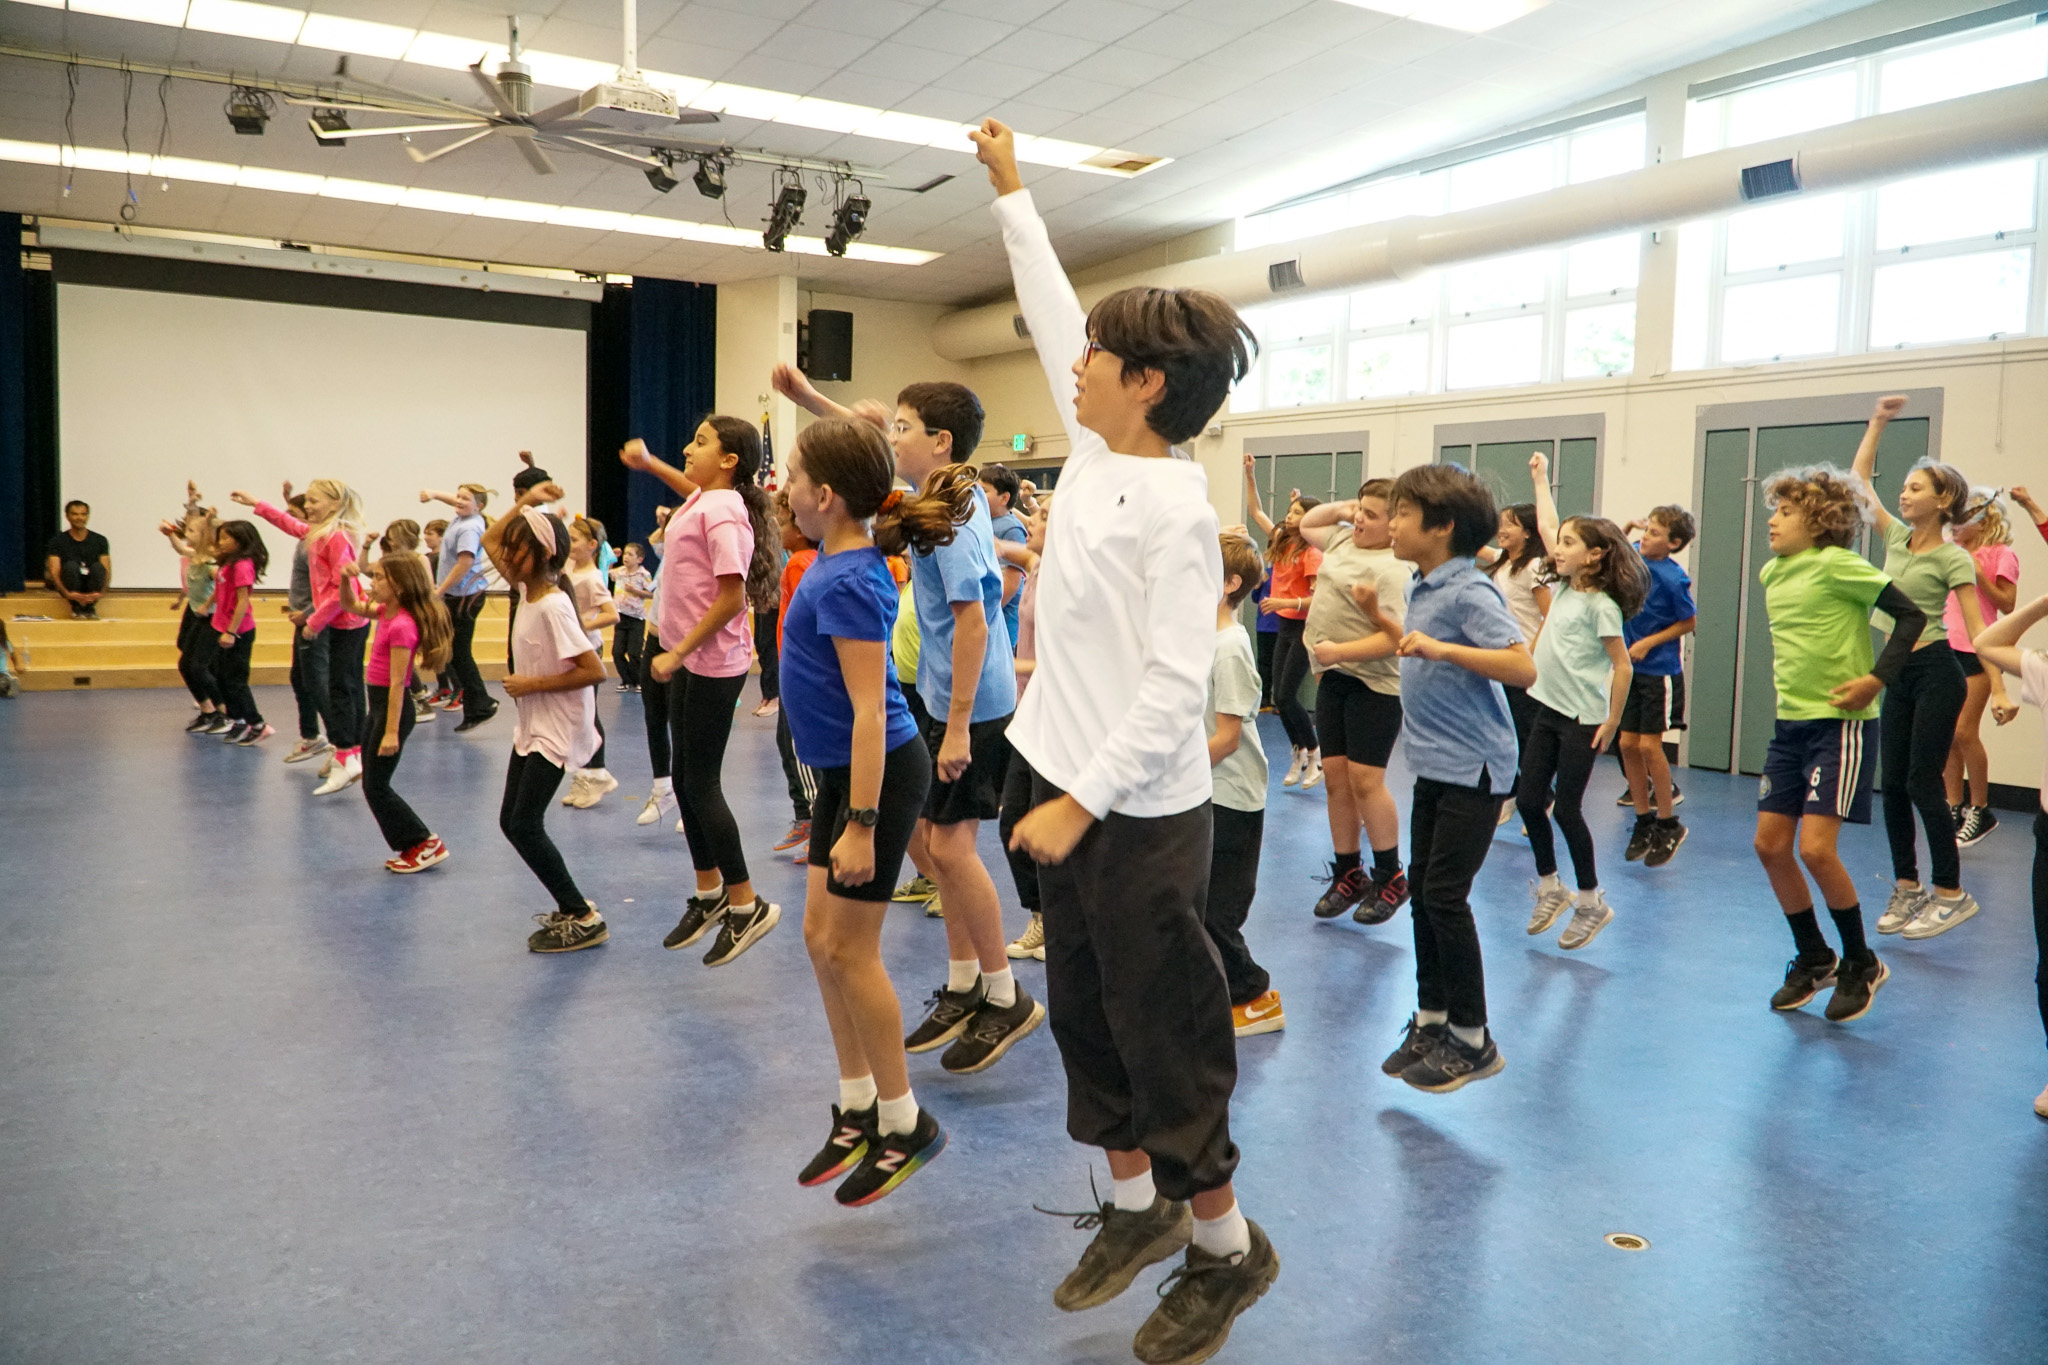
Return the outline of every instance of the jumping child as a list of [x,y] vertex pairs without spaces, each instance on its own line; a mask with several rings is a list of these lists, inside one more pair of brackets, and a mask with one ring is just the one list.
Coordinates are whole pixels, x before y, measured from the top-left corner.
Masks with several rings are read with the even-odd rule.
[[[1551,567],[1545,556],[1537,524],[1535,503],[1517,503],[1499,510],[1495,550],[1483,551],[1478,558],[1501,592],[1522,633],[1525,645],[1533,652],[1553,599]],[[1525,688],[1503,685],[1516,731],[1518,756],[1526,747],[1534,711]],[[1515,807],[1513,800],[1502,803],[1497,822],[1505,825]]]
[[366,668],[368,707],[362,744],[367,752],[361,789],[393,856],[384,863],[392,873],[418,873],[446,859],[449,850],[393,788],[392,779],[416,719],[406,689],[416,659],[429,667],[446,666],[453,631],[425,560],[415,552],[401,550],[385,552],[372,567],[369,608],[377,624]]
[[1269,771],[1255,722],[1260,708],[1256,657],[1248,634],[1237,618],[1237,609],[1261,581],[1265,566],[1250,539],[1225,531],[1219,539],[1224,574],[1216,614],[1214,657],[1208,685],[1205,726],[1214,790],[1212,848],[1203,924],[1220,957],[1231,1004],[1234,1035],[1244,1038],[1285,1028],[1284,1005],[1267,972],[1253,957],[1242,933],[1256,890]]
[[1694,631],[1696,615],[1689,577],[1673,557],[1697,535],[1695,519],[1682,506],[1668,504],[1654,508],[1640,524],[1642,536],[1637,548],[1649,577],[1649,590],[1641,610],[1624,622],[1624,639],[1635,670],[1621,718],[1619,745],[1629,784],[1625,794],[1637,817],[1624,859],[1655,867],[1668,863],[1688,833],[1674,814],[1679,795],[1663,744],[1664,732],[1685,728],[1685,684],[1680,639]]
[[612,657],[619,676],[617,691],[622,692],[639,691],[646,615],[653,593],[653,577],[645,566],[647,548],[639,542],[629,542],[622,550],[620,563],[610,571],[612,590],[619,619],[614,627]]
[[[603,656],[602,630],[617,627],[620,617],[597,562],[598,551],[605,541],[602,524],[582,516],[569,522],[570,554],[563,581],[576,606],[578,617],[593,650]],[[619,784],[605,766],[605,731],[593,701],[593,720],[599,735],[599,745],[586,766],[576,769],[569,792],[562,804],[583,810],[593,807]]]
[[186,729],[188,733],[219,734],[228,727],[219,684],[212,670],[218,644],[210,620],[217,568],[214,558],[216,531],[211,515],[203,510],[188,513],[180,525],[165,520],[159,528],[181,559],[182,592],[173,609],[183,608],[177,640],[180,676],[200,709]]
[[210,622],[219,644],[213,666],[230,726],[220,734],[223,741],[251,747],[275,733],[262,719],[248,682],[256,633],[252,596],[254,584],[261,579],[268,565],[268,550],[253,523],[235,519],[219,525],[213,550],[216,578]]
[[[1943,617],[1947,637],[1965,676],[1967,693],[1945,769],[1946,795],[1954,818],[1958,847],[1973,847],[1997,827],[1998,820],[1988,803],[1988,755],[1980,734],[1983,717],[1988,707],[1997,726],[2008,724],[2019,710],[2006,693],[2001,669],[1985,669],[1974,650],[1958,593],[1949,594]],[[1995,489],[1977,489],[1951,530],[1954,543],[1971,555],[1977,571],[1976,583],[1979,612],[1987,628],[2015,606],[2020,565],[2011,544],[2011,531]]]
[[1270,589],[1257,608],[1262,616],[1274,616],[1278,623],[1272,666],[1272,696],[1294,754],[1282,785],[1312,788],[1324,779],[1315,720],[1299,700],[1298,691],[1309,673],[1310,657],[1304,641],[1306,622],[1323,553],[1304,539],[1298,527],[1306,514],[1318,505],[1318,500],[1293,492],[1283,520],[1276,524],[1264,511],[1256,485],[1254,456],[1244,456],[1247,515],[1267,537],[1266,559],[1271,571]]
[[[777,746],[792,807],[792,826],[774,847],[776,853],[809,845],[817,778],[812,769],[799,760],[794,745],[791,723],[785,710],[777,706]],[[818,559],[818,545],[806,535],[796,520],[786,490],[775,495],[774,512],[785,557],[780,576],[775,632],[778,650],[789,607],[806,571]],[[808,857],[807,852],[798,852],[799,861]]]

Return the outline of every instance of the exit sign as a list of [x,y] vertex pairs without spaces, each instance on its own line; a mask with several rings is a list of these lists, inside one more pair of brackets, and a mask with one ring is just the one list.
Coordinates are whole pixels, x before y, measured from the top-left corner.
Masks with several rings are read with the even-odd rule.
[[1033,438],[1027,433],[1020,433],[1013,434],[1011,448],[1012,452],[1018,454],[1030,453],[1034,443]]

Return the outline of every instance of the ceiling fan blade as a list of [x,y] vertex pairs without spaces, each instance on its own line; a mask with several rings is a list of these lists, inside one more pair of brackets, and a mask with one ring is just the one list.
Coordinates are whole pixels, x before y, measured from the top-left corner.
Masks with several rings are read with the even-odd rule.
[[561,138],[575,138],[603,145],[626,148],[667,149],[692,154],[713,154],[722,150],[719,144],[647,133],[634,133],[573,121],[565,124],[560,123],[539,129],[544,135]]
[[481,61],[467,68],[470,74],[500,115],[507,118],[516,119],[523,117],[520,112],[506,97],[494,79],[483,72]]
[[540,146],[531,137],[516,137],[515,144],[535,172],[545,175],[554,173],[555,167]]
[[528,120],[537,125],[541,125],[574,117],[580,106],[582,95],[578,94],[531,114]]
[[361,138],[472,129],[482,127],[486,132],[496,125],[485,124],[481,118],[463,122],[446,122],[370,128],[353,127],[328,133],[314,127],[315,136],[323,140],[345,140]]
[[405,149],[409,157],[416,163],[425,164],[436,160],[456,150],[474,143],[496,131],[496,126],[489,126],[469,136],[444,145],[430,152],[423,153],[409,143]]
[[549,135],[546,139],[548,145],[560,147],[564,144],[572,144],[576,148],[625,164],[641,169],[660,168],[662,163],[651,157],[640,156],[579,137],[560,135]]

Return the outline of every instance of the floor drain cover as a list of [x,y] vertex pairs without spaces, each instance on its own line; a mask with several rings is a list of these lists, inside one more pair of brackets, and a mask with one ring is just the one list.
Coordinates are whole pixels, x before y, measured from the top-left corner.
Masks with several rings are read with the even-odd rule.
[[1650,1244],[1647,1239],[1633,1234],[1617,1232],[1605,1235],[1604,1241],[1611,1246],[1624,1251],[1639,1252],[1649,1250]]

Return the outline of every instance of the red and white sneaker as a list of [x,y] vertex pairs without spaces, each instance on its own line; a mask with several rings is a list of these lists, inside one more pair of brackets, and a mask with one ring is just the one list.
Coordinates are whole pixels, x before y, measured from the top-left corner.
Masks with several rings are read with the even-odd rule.
[[389,871],[396,873],[414,873],[424,871],[445,860],[450,852],[438,836],[430,835],[426,840],[398,856],[386,860],[385,865]]

